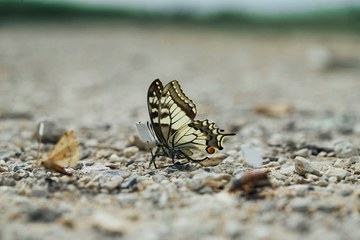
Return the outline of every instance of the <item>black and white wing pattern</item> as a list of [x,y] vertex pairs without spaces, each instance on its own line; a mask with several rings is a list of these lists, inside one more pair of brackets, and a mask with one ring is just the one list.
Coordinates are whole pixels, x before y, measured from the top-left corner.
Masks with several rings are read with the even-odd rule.
[[172,158],[172,160],[185,158],[191,161],[197,161],[190,157],[195,149],[196,150],[211,154],[218,150],[222,149],[222,143],[225,136],[235,135],[233,134],[224,134],[223,131],[216,127],[214,123],[211,123],[207,120],[200,121],[194,119],[197,112],[195,104],[183,92],[177,80],[173,80],[164,87],[158,78],[150,86],[148,92],[148,107],[150,118],[150,122],[149,127],[157,142],[158,148],[150,163],[152,163],[156,166],[154,161],[157,156],[166,156]]

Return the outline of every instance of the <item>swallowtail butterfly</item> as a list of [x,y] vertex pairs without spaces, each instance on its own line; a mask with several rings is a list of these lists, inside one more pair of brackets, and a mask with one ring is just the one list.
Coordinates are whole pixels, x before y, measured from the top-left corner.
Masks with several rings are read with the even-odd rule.
[[191,162],[200,162],[209,158],[197,159],[192,159],[193,151],[200,151],[205,153],[212,154],[217,150],[223,150],[222,144],[225,136],[236,135],[232,133],[223,133],[224,131],[216,127],[215,123],[211,123],[207,120],[194,120],[197,113],[196,107],[193,101],[186,96],[179,85],[178,81],[174,80],[169,83],[164,87],[159,79],[155,79],[151,84],[148,90],[147,101],[150,118],[150,122],[146,123],[155,141],[157,149],[154,155],[151,151],[152,157],[149,167],[153,164],[157,168],[155,161],[156,157],[163,156],[170,157],[175,165],[175,159],[186,159]]

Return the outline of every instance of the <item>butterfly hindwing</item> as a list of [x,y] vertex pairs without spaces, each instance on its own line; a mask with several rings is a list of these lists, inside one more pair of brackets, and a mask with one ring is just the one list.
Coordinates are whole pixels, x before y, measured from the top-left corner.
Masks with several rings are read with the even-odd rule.
[[223,131],[215,126],[215,123],[211,123],[207,120],[199,121],[201,120],[194,120],[194,121],[184,126],[180,129],[173,135],[171,140],[172,142],[172,147],[175,148],[194,149],[210,154],[214,153],[217,150],[221,150],[223,149],[222,145],[224,137],[233,135],[235,134],[226,134],[222,133]]

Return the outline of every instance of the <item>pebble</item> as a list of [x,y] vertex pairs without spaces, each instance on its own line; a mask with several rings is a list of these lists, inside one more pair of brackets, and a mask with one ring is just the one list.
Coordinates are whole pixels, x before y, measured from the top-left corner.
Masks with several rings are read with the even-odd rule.
[[305,158],[309,156],[309,150],[306,148],[302,148],[304,149],[296,150],[298,151],[294,152],[294,156],[300,156]]
[[308,173],[304,176],[306,176],[306,178],[313,182],[316,181],[320,180],[319,179],[319,177],[310,173]]
[[343,207],[344,207],[344,204],[340,201],[338,201],[334,199],[322,199],[318,201],[317,201],[316,205],[316,209],[323,212],[330,213],[331,213],[338,210]]
[[344,179],[349,173],[349,172],[341,168],[336,168],[332,167],[328,169],[325,173],[326,176],[331,177],[336,177],[338,181],[339,180]]
[[321,178],[317,184],[317,185],[321,187],[325,187],[328,186],[328,182],[326,180],[322,179]]
[[328,181],[332,183],[336,183],[338,181],[337,177],[333,176],[331,177],[329,177]]
[[287,176],[286,176],[282,174],[278,171],[273,171],[272,174],[272,176],[276,178],[276,179],[283,180],[287,179]]
[[259,168],[262,164],[264,164],[262,156],[262,153],[257,149],[251,146],[246,145],[242,145],[241,148],[242,155],[244,160],[246,164],[255,168]]
[[12,156],[13,154],[13,152],[7,151],[0,151],[0,159],[2,162],[6,162],[3,160],[6,160]]
[[310,225],[309,221],[303,217],[300,213],[296,213],[286,218],[285,225],[290,229],[294,231],[299,231],[297,232],[305,233],[309,231]]
[[26,210],[26,214],[29,220],[35,222],[53,222],[60,217],[61,217],[62,213],[55,208],[51,207],[52,208],[40,206],[42,207],[31,208]]
[[112,153],[112,151],[110,150],[104,149],[102,149],[96,152],[96,157],[97,159],[108,158]]
[[138,197],[138,196],[132,193],[126,193],[120,192],[116,197],[116,198],[119,203],[121,207],[125,208],[134,207],[135,204],[139,204]]
[[44,125],[43,134],[41,138],[42,143],[56,143],[60,138],[66,130],[66,129],[58,125],[57,122],[49,120],[46,120],[39,122],[36,127],[33,135],[33,139],[39,140],[39,129],[40,123],[43,123]]
[[245,227],[239,222],[238,221],[230,220],[231,221],[226,221],[224,227],[225,234],[232,239],[239,239],[239,238],[244,230]]
[[289,186],[289,189],[294,190],[293,195],[296,196],[300,197],[301,196],[305,196],[309,191],[309,186],[307,185],[301,184],[297,184],[299,185],[295,185]]
[[318,176],[321,176],[321,173],[313,167],[310,161],[303,157],[297,156],[295,159],[295,171],[301,175],[305,175],[307,173],[311,173]]
[[7,186],[12,187],[16,185],[16,183],[15,179],[8,177],[1,178],[0,176],[0,186]]
[[11,172],[15,172],[19,170],[20,168],[21,167],[17,164],[10,164],[8,167],[8,171]]
[[330,157],[335,157],[336,156],[335,152],[330,152],[325,156]]
[[49,196],[49,193],[47,189],[46,188],[46,187],[35,186],[35,188],[34,186],[31,192],[31,196],[35,197],[44,198]]
[[323,151],[322,151],[316,156],[322,157],[326,157],[327,156],[327,152]]
[[290,206],[291,210],[299,212],[304,212],[302,213],[309,211],[311,207],[312,203],[313,200],[310,198],[305,198],[297,197],[293,199],[289,202],[289,208]]
[[130,146],[132,147],[128,147],[123,150],[124,156],[127,158],[129,158],[133,156],[138,152],[139,152],[139,148],[135,146]]
[[114,163],[115,162],[119,162],[121,159],[117,154],[113,153],[109,158],[110,162]]
[[335,145],[334,149],[335,151],[336,157],[345,158],[349,158],[354,156],[358,156],[359,155],[359,151],[356,147],[356,146],[349,142],[340,142],[336,144]]
[[332,63],[334,60],[334,55],[329,49],[322,47],[311,47],[313,48],[309,48],[306,52],[306,61],[308,64],[309,68],[310,68],[315,71],[323,71],[328,70],[332,67]]
[[8,172],[8,167],[2,166],[0,166],[0,172]]
[[277,160],[279,164],[283,164],[287,162],[287,158],[281,157],[279,158],[277,159],[279,160]]
[[290,163],[292,164],[288,165],[283,165],[279,171],[282,174],[286,175],[290,175],[294,173],[295,169],[295,164]]
[[106,212],[100,211],[95,211],[97,212],[93,213],[91,218],[92,220],[92,224],[95,228],[96,227],[105,232],[113,234],[122,234],[126,233],[127,230],[129,226],[128,226],[122,221],[120,217],[117,217],[112,214]]
[[111,179],[111,180],[107,182],[102,184],[102,188],[103,187],[109,190],[113,190],[120,187],[122,182],[123,182],[124,179],[120,176],[118,176]]
[[339,168],[344,168],[342,167],[346,168],[350,166],[348,165],[351,165],[351,162],[347,160],[349,160],[350,159],[338,158],[334,164],[333,165],[334,167]]

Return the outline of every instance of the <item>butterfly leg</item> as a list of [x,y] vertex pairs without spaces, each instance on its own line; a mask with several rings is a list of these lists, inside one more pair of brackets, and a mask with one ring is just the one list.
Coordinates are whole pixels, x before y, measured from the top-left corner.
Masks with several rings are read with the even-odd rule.
[[151,157],[152,156],[151,160],[149,164],[149,169],[151,166],[151,164],[154,164],[154,167],[157,169],[158,168],[155,162],[155,160],[159,153],[159,149],[158,147],[154,155],[151,150],[150,148]]

